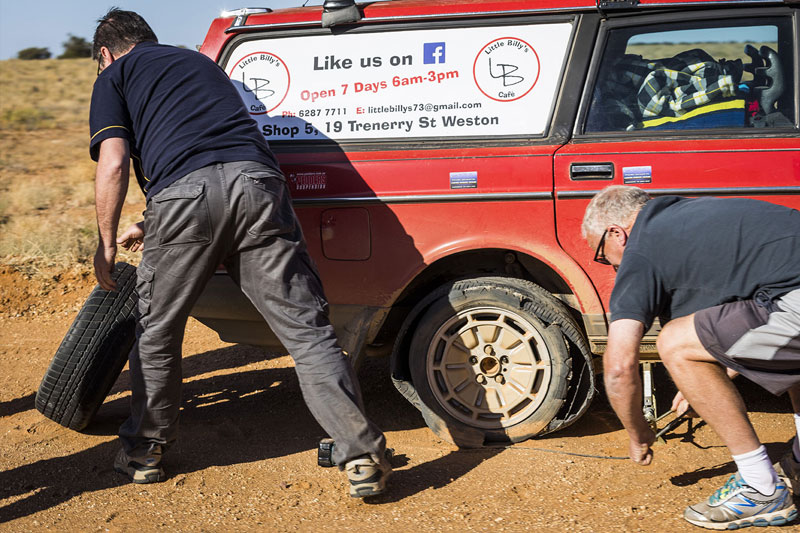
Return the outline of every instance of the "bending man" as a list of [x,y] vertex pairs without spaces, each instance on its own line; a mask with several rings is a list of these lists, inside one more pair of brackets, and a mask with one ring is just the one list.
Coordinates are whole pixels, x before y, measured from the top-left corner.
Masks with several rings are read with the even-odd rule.
[[[651,463],[654,435],[642,414],[638,354],[643,334],[658,317],[663,327],[657,341],[658,352],[682,394],[701,417],[717,432],[733,456],[739,471],[706,501],[687,507],[683,517],[695,525],[716,529],[735,528],[755,523],[779,525],[797,516],[789,489],[777,474],[747,417],[745,405],[730,378],[738,372],[776,395],[789,392],[795,412],[795,423],[800,434],[800,211],[756,200],[707,198],[692,199],[670,196],[653,199],[636,187],[611,186],[597,194],[586,209],[582,230],[589,245],[596,249],[595,261],[612,266],[618,271],[610,302],[611,321],[604,363],[605,385],[610,402],[630,436],[630,458],[643,466]],[[781,460],[781,471],[799,489],[800,451],[796,438],[791,452]]]
[[[304,400],[321,426],[336,442],[334,461],[346,468],[352,496],[359,497],[382,493],[391,469],[384,456],[386,438],[364,415],[354,370],[340,348],[327,315],[327,305],[321,283],[292,208],[285,180],[270,149],[228,77],[212,60],[196,52],[160,44],[150,27],[137,13],[113,9],[98,21],[93,46],[99,74],[91,97],[91,157],[97,161],[96,196],[99,242],[94,262],[97,279],[104,289],[113,290],[112,272],[118,243],[133,250],[145,245],[137,274],[139,324],[138,347],[131,354],[132,414],[119,430],[123,446],[113,466],[139,484],[165,480],[160,457],[177,437],[181,387],[181,348],[186,320],[201,291],[219,264],[223,264],[293,356]],[[144,221],[116,238],[121,209],[127,191],[130,156],[147,203]]]

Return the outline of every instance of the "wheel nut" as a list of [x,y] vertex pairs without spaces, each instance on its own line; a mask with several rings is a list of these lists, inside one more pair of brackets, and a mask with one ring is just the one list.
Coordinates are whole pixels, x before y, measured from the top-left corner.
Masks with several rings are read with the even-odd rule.
[[494,351],[493,347],[490,345],[486,345],[484,348],[484,352],[488,355],[494,355],[495,352]]
[[476,376],[476,381],[481,384],[485,384],[487,380],[486,381],[486,377],[482,374],[480,374]]
[[475,356],[470,356],[469,359],[469,363],[472,365],[474,365],[478,363],[478,358]]
[[499,375],[495,376],[495,381],[500,384],[504,384],[505,383],[505,379],[502,375]]
[[505,356],[505,355],[500,358],[500,362],[503,364],[508,364],[509,360],[508,356]]

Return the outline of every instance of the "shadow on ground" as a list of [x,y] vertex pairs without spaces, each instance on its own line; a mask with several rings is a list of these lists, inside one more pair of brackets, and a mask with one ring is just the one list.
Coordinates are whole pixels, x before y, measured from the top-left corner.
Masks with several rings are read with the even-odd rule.
[[[164,459],[164,467],[172,477],[209,468],[264,460],[316,449],[319,440],[326,436],[305,406],[293,368],[273,368],[253,370],[236,370],[266,357],[261,349],[244,346],[233,346],[185,358],[180,440]],[[112,471],[112,462],[119,445],[115,439],[68,455],[42,460],[0,472],[0,498],[29,495],[0,509],[0,523],[36,513],[81,495],[125,484],[128,480]],[[417,411],[395,391],[389,379],[386,360],[368,360],[359,371],[368,414],[383,430],[396,431],[422,427],[423,423]],[[88,430],[88,434],[112,437],[128,413],[128,401],[127,397],[105,402]],[[438,487],[468,472],[483,460],[478,457],[476,462],[460,461],[458,469],[450,466],[415,467],[409,476],[429,476],[441,470],[446,478],[435,482]],[[32,394],[3,404],[4,414],[12,415],[34,408]],[[402,498],[432,485],[429,481],[417,484],[409,482]],[[129,385],[125,371],[111,392],[123,391]],[[217,371],[231,372],[209,376],[205,375]]]
[[[272,368],[253,370],[237,370],[267,357],[261,349],[239,345],[190,356],[184,359],[184,383],[181,438],[163,463],[171,476],[203,470],[211,467],[253,462],[313,450],[325,435],[309,413],[303,402],[293,368]],[[0,523],[48,509],[81,494],[107,489],[127,483],[125,477],[112,473],[111,462],[119,445],[114,439],[73,454],[48,459],[0,472],[0,493],[3,498],[26,495],[20,500],[0,508]],[[395,473],[391,493],[371,500],[377,504],[398,501],[429,488],[441,488],[469,472],[483,462],[502,452],[503,447],[465,451],[455,451],[437,459]],[[359,375],[369,416],[387,432],[423,428],[422,416],[394,389],[388,377],[388,360],[371,358],[362,365]],[[556,434],[534,441],[545,446],[550,438],[590,436],[615,431],[621,427],[602,393],[585,416],[576,424]],[[129,412],[127,397],[105,403],[87,432],[91,434],[112,437]],[[777,400],[751,384],[742,381],[740,387],[752,410],[771,412],[790,412],[783,399]],[[672,478],[671,483],[680,486],[692,485],[700,480],[735,471],[732,462],[691,471]],[[33,393],[0,405],[0,415],[10,416],[33,408]],[[787,446],[783,443],[771,443],[766,445],[771,456],[778,456]],[[125,391],[129,383],[125,371],[111,392]],[[399,450],[394,466],[404,466],[403,450]]]
[[[702,467],[671,477],[670,481],[673,485],[683,487],[693,485],[704,479],[708,479],[723,475],[733,475],[737,470],[735,463],[731,461],[708,467]],[[777,442],[763,443],[771,459],[776,462],[789,448],[789,443]]]
[[10,416],[25,411],[35,408],[35,393],[31,393],[22,397],[13,399],[9,401],[0,402],[0,417]]

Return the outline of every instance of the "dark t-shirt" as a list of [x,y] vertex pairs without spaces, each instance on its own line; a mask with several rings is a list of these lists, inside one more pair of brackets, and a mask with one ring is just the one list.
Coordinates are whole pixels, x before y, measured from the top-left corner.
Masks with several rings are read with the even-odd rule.
[[278,168],[276,161],[255,122],[250,116],[235,88],[223,71],[209,58],[197,52],[148,42],[137,45],[128,53],[112,63],[97,77],[92,96],[90,119],[90,155],[97,161],[100,143],[107,138],[120,137],[129,140],[134,167],[140,186],[148,198],[186,174],[210,164],[238,161],[256,161]]
[[642,322],[647,330],[657,316],[663,324],[670,320],[710,307],[735,300],[754,299],[758,302],[766,303],[800,286],[800,211],[752,199],[688,198],[668,196],[650,200],[640,211],[629,237],[610,300],[611,320],[632,319]]

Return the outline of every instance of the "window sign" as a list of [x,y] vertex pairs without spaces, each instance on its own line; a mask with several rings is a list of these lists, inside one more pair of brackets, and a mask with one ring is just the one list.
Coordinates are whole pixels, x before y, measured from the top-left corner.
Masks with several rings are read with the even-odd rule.
[[570,23],[478,28],[459,28],[363,34],[347,34],[250,40],[242,43],[234,51],[224,68],[267,140],[409,138],[450,136],[539,135],[544,133],[552,108],[572,28]]

